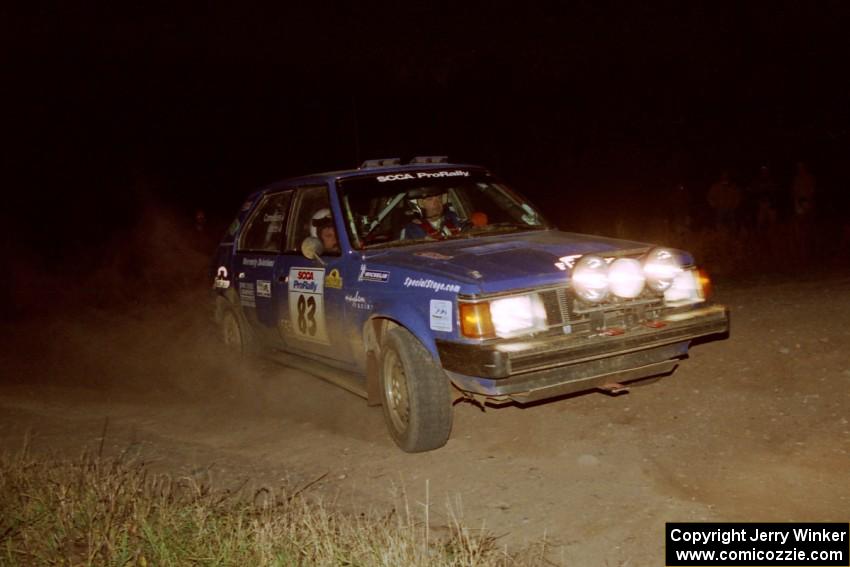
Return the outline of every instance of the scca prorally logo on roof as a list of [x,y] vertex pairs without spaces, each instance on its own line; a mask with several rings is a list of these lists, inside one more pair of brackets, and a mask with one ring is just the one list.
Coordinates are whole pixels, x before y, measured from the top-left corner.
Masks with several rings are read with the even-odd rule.
[[420,172],[410,173],[401,173],[377,176],[378,182],[383,182],[415,179],[430,178],[455,177],[469,177],[469,171],[463,170],[454,170],[452,171]]

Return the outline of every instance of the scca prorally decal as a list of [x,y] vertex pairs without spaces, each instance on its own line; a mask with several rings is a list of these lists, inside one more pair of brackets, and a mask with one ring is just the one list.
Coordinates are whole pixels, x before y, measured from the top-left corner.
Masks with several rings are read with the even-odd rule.
[[316,279],[316,272],[308,270],[301,270],[296,272],[296,277],[291,280],[290,290],[294,290],[311,292],[316,293],[319,289],[319,282],[317,277]]
[[449,284],[442,282],[435,281],[431,279],[420,278],[416,279],[407,277],[404,282],[404,287],[413,287],[430,289],[436,293],[446,291],[446,292],[457,293],[460,291],[460,286],[455,284]]
[[464,170],[454,170],[452,171],[420,172],[410,173],[401,173],[378,176],[377,177],[378,182],[382,182],[406,180],[414,179],[431,178],[456,177],[468,177],[470,173]]

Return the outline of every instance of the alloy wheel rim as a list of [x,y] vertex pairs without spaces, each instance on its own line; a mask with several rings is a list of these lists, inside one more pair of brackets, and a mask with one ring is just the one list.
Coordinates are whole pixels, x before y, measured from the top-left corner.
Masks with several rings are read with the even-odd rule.
[[385,398],[388,405],[389,414],[396,430],[403,433],[407,428],[409,421],[409,405],[406,375],[402,364],[397,354],[389,350],[384,368],[386,378],[384,382]]

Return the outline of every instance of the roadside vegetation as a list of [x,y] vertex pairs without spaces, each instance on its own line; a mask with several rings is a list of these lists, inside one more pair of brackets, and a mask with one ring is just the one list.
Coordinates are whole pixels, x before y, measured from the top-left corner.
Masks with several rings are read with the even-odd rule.
[[426,509],[403,502],[387,514],[341,512],[332,505],[310,497],[307,489],[273,488],[231,490],[209,486],[194,479],[152,472],[148,466],[125,455],[109,459],[90,451],[72,460],[37,457],[27,450],[0,457],[0,565],[79,565],[140,566],[207,565],[236,566],[259,565],[443,566],[548,565],[546,540],[518,552],[511,552],[499,544],[497,537],[465,527],[454,516],[446,526],[432,526]]

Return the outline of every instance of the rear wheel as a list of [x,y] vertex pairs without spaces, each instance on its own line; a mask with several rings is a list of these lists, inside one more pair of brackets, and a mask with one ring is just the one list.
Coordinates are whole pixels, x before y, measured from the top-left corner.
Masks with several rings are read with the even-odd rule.
[[452,428],[453,414],[449,381],[444,372],[435,362],[423,345],[406,329],[399,327],[387,331],[383,345],[380,369],[380,385],[384,417],[391,435],[398,446],[407,452],[420,452],[439,448],[447,442]]
[[220,337],[225,348],[231,352],[240,356],[251,354],[253,351],[253,343],[244,318],[237,308],[227,304],[223,309],[220,321]]

